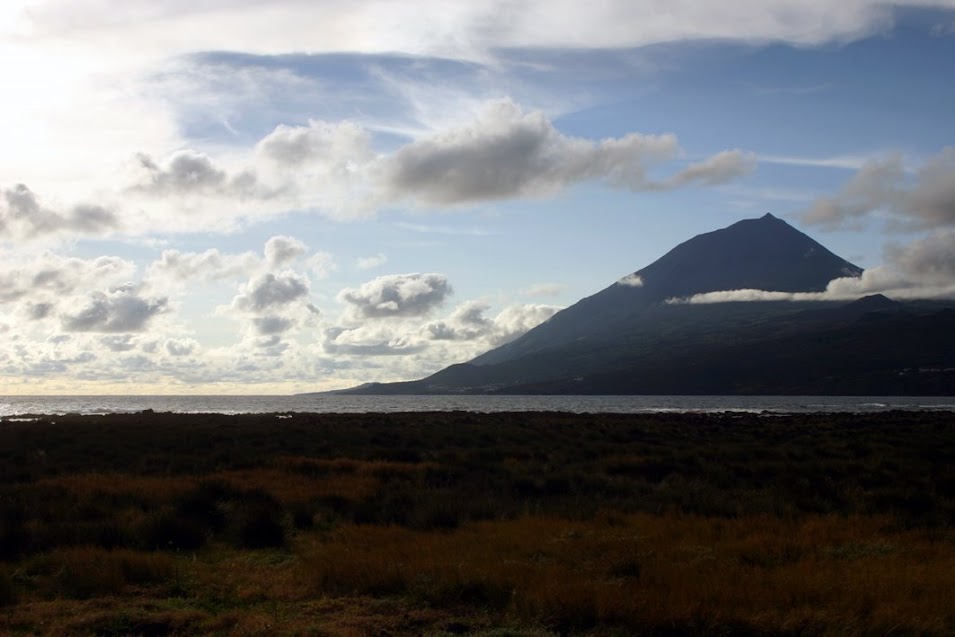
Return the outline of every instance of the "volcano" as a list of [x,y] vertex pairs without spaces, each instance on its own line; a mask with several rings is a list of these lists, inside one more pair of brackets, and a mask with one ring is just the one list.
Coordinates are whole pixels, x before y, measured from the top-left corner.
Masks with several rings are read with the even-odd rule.
[[370,383],[344,393],[361,394],[508,393],[523,394],[662,394],[947,395],[955,392],[955,312],[938,302],[899,303],[878,295],[849,302],[752,301],[699,304],[684,302],[698,294],[746,289],[779,292],[823,292],[833,279],[862,276],[862,269],[836,255],[810,237],[775,216],[768,214],[697,236],[673,248],[660,259],[567,308],[515,340],[464,363],[451,366],[421,380],[397,383]]

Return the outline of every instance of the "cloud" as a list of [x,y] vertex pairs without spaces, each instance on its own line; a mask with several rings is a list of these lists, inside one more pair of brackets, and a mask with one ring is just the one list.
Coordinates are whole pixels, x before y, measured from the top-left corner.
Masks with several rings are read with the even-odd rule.
[[805,223],[822,225],[834,228],[878,210],[884,206],[899,203],[901,199],[900,185],[905,176],[901,155],[895,155],[888,158],[868,161],[856,173],[837,195],[818,199],[801,217]]
[[169,338],[165,340],[164,346],[165,352],[171,356],[178,357],[187,356],[195,352],[199,347],[198,342],[190,338],[183,338],[179,339],[173,338]]
[[[0,264],[0,304],[14,302],[27,297],[34,303],[50,304],[69,296],[80,288],[105,287],[124,282],[132,276],[137,268],[133,263],[117,257],[105,256],[89,259],[62,256],[49,252],[44,252],[25,263],[9,264]],[[46,308],[44,316],[49,314],[50,308]]]
[[915,185],[909,190],[905,199],[905,205],[909,214],[915,217],[923,224],[930,227],[955,224],[955,147],[946,147],[943,151],[922,165],[918,171]]
[[324,279],[328,277],[330,273],[336,270],[337,266],[332,255],[326,252],[316,252],[306,260],[306,264],[309,269],[317,279]]
[[458,306],[447,319],[429,323],[425,327],[429,337],[433,340],[470,340],[484,336],[493,330],[494,322],[483,315],[490,308],[488,304],[476,301],[469,301]]
[[368,270],[377,268],[383,265],[387,262],[387,256],[381,253],[375,255],[364,257],[358,257],[356,260],[356,267],[360,270]]
[[187,149],[176,152],[169,156],[161,166],[148,155],[141,153],[136,156],[137,169],[132,188],[137,191],[156,196],[215,195],[230,195],[242,198],[257,195],[257,178],[253,172],[245,171],[229,176],[224,169],[218,167],[207,154]]
[[268,135],[258,142],[256,149],[261,156],[285,168],[296,168],[308,164],[323,164],[329,172],[348,171],[351,164],[369,162],[374,156],[371,150],[371,134],[359,124],[347,121],[335,123],[314,120],[310,120],[306,126],[279,125]]
[[292,237],[279,235],[272,237],[266,242],[264,252],[267,264],[271,267],[282,267],[293,261],[307,252],[307,248],[305,244],[299,240]]
[[723,184],[748,174],[754,169],[757,155],[736,149],[721,152],[701,162],[689,165],[669,179],[659,184],[659,188],[667,190],[694,184],[713,186]]
[[0,205],[0,237],[4,236],[28,239],[64,231],[68,231],[81,234],[100,234],[119,229],[119,222],[114,212],[102,206],[87,204],[78,204],[64,215],[42,205],[37,195],[24,184],[18,184],[3,191],[3,201]]
[[325,353],[355,356],[402,356],[422,352],[427,346],[427,342],[410,333],[404,333],[392,326],[376,323],[363,325],[353,328],[335,327],[327,329],[324,334],[323,347]]
[[121,335],[115,335],[105,336],[99,339],[101,344],[106,347],[109,351],[116,352],[122,352],[129,351],[135,348],[136,345],[131,334],[123,334]]
[[147,279],[168,279],[180,282],[196,279],[211,281],[244,276],[259,264],[258,256],[250,252],[233,255],[223,254],[217,249],[210,249],[200,253],[184,253],[177,250],[164,250],[159,259],[151,264],[147,271]]
[[89,295],[86,305],[74,314],[67,314],[62,317],[62,327],[67,332],[101,332],[114,333],[143,331],[152,317],[166,311],[168,303],[166,298],[140,298],[132,287],[123,287],[107,292],[95,292]]
[[[439,132],[428,132],[388,153],[376,154],[370,150],[371,132],[352,122],[334,126],[313,121],[304,127],[279,126],[250,149],[222,150],[223,162],[195,149],[181,149],[160,160],[138,152],[122,187],[104,187],[110,206],[78,205],[66,217],[41,206],[32,192],[22,186],[6,191],[6,213],[0,212],[0,231],[29,238],[61,230],[97,235],[123,228],[127,233],[227,231],[295,210],[341,219],[366,218],[377,210],[409,203],[420,207],[445,207],[514,198],[551,196],[575,184],[594,181],[635,191],[658,191],[697,185],[717,185],[738,177],[752,169],[753,155],[730,149],[679,170],[669,177],[651,178],[650,173],[679,158],[680,150],[676,136],[632,134],[597,141],[565,135],[540,111],[526,112],[510,99],[485,102],[472,120]],[[277,238],[268,248],[267,259],[294,259],[280,249],[303,254],[305,246],[290,238]],[[451,232],[482,235],[487,232],[478,228]],[[448,232],[442,228],[427,227],[429,232]]]
[[933,234],[904,246],[890,245],[887,251],[889,262],[895,265],[900,271],[908,276],[921,281],[929,281],[933,283],[949,283],[955,285],[955,229],[947,229]]
[[491,345],[496,347],[512,341],[538,325],[546,321],[563,308],[558,306],[539,304],[528,304],[524,305],[515,305],[504,308],[494,319],[494,331],[491,341]]
[[341,291],[338,296],[339,301],[349,304],[362,318],[379,318],[420,316],[426,314],[441,304],[452,291],[450,284],[444,275],[432,273],[428,274],[413,273],[382,276],[367,282],[356,288],[347,288]]
[[[264,2],[196,3],[164,1],[161,5],[144,2],[124,3],[121,8],[96,0],[47,0],[19,13],[18,19],[10,22],[13,33],[62,37],[84,52],[99,41],[109,53],[98,52],[105,64],[120,65],[144,58],[153,59],[200,50],[234,50],[240,41],[247,51],[266,53],[338,51],[426,53],[459,58],[483,58],[498,50],[523,48],[622,49],[683,40],[740,40],[748,42],[782,42],[801,45],[841,43],[884,30],[893,24],[894,7],[915,4],[907,1],[844,0],[837,2],[807,2],[799,0],[746,0],[718,5],[706,3],[671,3],[658,0],[611,0],[591,5],[568,2],[486,0],[449,4],[435,0],[422,0],[414,4],[387,2],[364,3],[326,2],[314,5],[287,0]],[[928,7],[951,7],[950,1],[918,2]],[[110,54],[116,50],[130,50],[126,57]],[[129,43],[139,43],[139,51],[128,47]]]
[[256,276],[240,288],[240,293],[234,297],[232,304],[237,310],[252,312],[261,312],[275,307],[284,306],[307,296],[309,291],[308,280],[304,277],[292,272],[285,272],[278,275],[268,273]]
[[502,345],[515,339],[548,319],[563,308],[557,306],[537,304],[513,305],[505,308],[492,319],[483,315],[491,306],[477,301],[469,301],[458,306],[447,319],[431,322],[425,325],[424,332],[429,339],[436,341],[477,341],[480,345],[480,349],[484,350]]
[[833,228],[860,224],[863,219],[876,213],[882,213],[897,221],[912,227],[929,228],[955,225],[955,148],[947,147],[938,154],[928,159],[916,170],[914,176],[908,176],[901,155],[897,154],[882,159],[869,161],[849,180],[837,195],[818,199],[809,209],[800,214],[804,222]]
[[541,112],[525,113],[512,101],[491,102],[473,123],[415,141],[401,148],[381,162],[381,179],[388,199],[408,198],[425,205],[448,205],[517,197],[550,195],[569,185],[586,180],[600,179],[617,186],[639,190],[648,188],[646,173],[649,167],[674,157],[678,149],[676,138],[671,135],[641,135],[636,133],[597,142],[562,135]]
[[523,291],[523,295],[529,297],[553,297],[558,296],[564,292],[566,288],[565,285],[557,283],[540,283],[532,286]]
[[617,281],[618,286],[619,285],[631,287],[642,287],[644,284],[643,280],[636,272],[631,274],[627,275]]
[[293,320],[288,318],[277,316],[268,316],[264,317],[258,317],[251,319],[256,332],[261,335],[275,335],[284,333],[293,327],[297,323]]
[[52,313],[54,308],[54,304],[49,302],[42,302],[40,303],[30,303],[28,310],[28,315],[31,320],[41,320],[49,317]]

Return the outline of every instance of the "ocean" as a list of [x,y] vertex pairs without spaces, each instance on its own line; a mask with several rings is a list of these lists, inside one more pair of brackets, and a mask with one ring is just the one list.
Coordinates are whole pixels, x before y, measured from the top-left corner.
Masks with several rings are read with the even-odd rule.
[[955,411],[955,397],[845,396],[509,396],[446,395],[426,396],[263,395],[237,396],[228,395],[190,396],[0,396],[0,417],[16,417],[29,415],[131,413],[145,410],[179,413],[222,413],[226,414],[300,412],[333,413],[425,412],[442,411],[499,412],[522,411],[556,411],[578,413],[717,413],[723,412],[776,413],[850,412],[871,413],[895,410]]

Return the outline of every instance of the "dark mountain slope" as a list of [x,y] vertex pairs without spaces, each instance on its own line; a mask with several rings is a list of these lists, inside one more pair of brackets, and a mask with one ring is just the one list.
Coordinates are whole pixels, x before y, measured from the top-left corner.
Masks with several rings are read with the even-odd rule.
[[630,277],[642,285],[618,282],[564,310],[515,341],[465,363],[449,367],[417,382],[366,385],[350,392],[371,394],[461,393],[744,394],[955,394],[955,312],[938,302],[898,303],[878,294],[850,302],[750,302],[695,304],[667,302],[699,293],[747,288],[791,292],[823,291],[833,278],[861,275],[861,269],[835,255],[804,234],[769,214],[690,239]]
[[679,245],[650,265],[632,274],[629,278],[643,282],[639,287],[618,282],[562,311],[516,340],[476,358],[471,362],[476,365],[500,363],[546,349],[562,347],[571,343],[611,340],[641,321],[647,309],[668,299],[721,290],[754,289],[791,292],[804,291],[822,291],[833,278],[861,275],[862,269],[836,256],[820,244],[776,217],[768,214],[761,218],[740,221],[724,229],[699,235]]

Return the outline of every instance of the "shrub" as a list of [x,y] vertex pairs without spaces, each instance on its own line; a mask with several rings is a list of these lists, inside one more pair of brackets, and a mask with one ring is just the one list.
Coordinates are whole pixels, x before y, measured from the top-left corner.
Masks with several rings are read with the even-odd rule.
[[252,549],[280,547],[284,546],[286,542],[286,531],[283,522],[283,511],[276,501],[267,498],[258,498],[236,504],[230,539],[236,548]]
[[25,509],[21,503],[7,498],[1,498],[0,503],[0,559],[7,559],[15,556],[25,549],[27,544],[27,537],[24,527],[27,518]]
[[139,534],[142,539],[143,548],[154,550],[195,550],[201,547],[206,541],[206,534],[203,528],[193,520],[183,517],[172,510],[166,509],[155,513],[146,519]]
[[11,605],[16,602],[16,595],[12,580],[6,570],[0,570],[0,607]]

